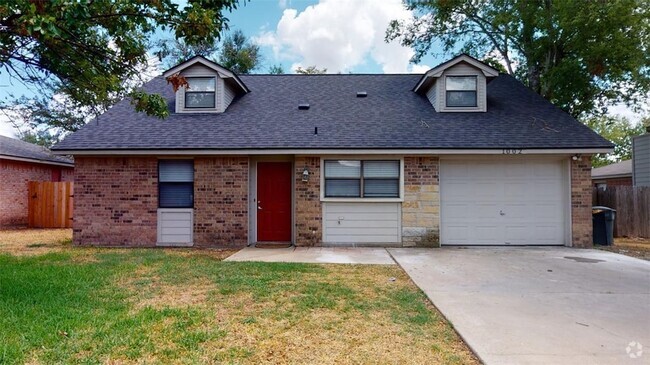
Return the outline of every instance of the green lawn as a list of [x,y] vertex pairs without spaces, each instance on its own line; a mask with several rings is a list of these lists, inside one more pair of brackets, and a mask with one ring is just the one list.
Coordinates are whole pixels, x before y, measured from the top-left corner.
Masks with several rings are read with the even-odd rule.
[[337,363],[478,363],[451,327],[427,301],[402,270],[395,266],[317,265],[269,263],[234,263],[221,261],[229,252],[174,250],[81,249],[68,247],[55,252],[24,256],[0,252],[0,363]]

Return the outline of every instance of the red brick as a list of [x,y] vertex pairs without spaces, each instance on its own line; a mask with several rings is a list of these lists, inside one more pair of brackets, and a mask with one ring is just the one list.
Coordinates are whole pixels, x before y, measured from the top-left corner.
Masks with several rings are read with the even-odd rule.
[[28,181],[52,181],[52,175],[54,170],[61,171],[61,181],[74,181],[74,171],[72,167],[8,160],[0,160],[0,227],[24,226],[28,224]]

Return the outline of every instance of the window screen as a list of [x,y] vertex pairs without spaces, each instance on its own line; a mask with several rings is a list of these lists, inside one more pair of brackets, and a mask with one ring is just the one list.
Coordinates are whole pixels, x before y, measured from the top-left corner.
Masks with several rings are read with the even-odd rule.
[[364,197],[399,197],[399,181],[400,175],[399,161],[364,161],[363,166],[363,171]]
[[446,105],[449,107],[473,107],[477,106],[477,76],[446,76]]
[[325,161],[325,177],[326,181],[325,188],[325,197],[361,197],[361,161],[347,160],[339,160],[337,161]]
[[185,108],[215,108],[215,78],[187,78],[189,86],[185,91]]
[[400,174],[400,161],[369,161],[347,160],[329,160],[325,162],[325,197],[343,197],[347,198],[351,197],[386,198],[399,198]]
[[194,171],[193,160],[159,160],[159,208],[193,208],[193,177]]

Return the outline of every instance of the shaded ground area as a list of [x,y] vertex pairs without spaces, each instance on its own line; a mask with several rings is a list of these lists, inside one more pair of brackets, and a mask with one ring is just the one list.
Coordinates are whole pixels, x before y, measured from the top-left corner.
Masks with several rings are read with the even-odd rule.
[[1,232],[0,238],[0,363],[223,363],[343,363],[473,364],[478,362],[459,337],[402,270],[395,265],[331,265],[221,261],[234,252],[225,250],[123,249],[70,248],[69,236],[52,232]]
[[614,238],[614,246],[596,246],[597,249],[613,252],[650,261],[650,239],[644,238]]

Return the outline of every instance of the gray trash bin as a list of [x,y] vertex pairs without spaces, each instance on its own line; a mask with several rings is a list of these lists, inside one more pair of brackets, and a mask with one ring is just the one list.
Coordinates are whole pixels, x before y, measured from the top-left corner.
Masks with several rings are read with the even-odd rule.
[[613,245],[613,233],[616,210],[603,206],[593,206],[592,209],[593,233],[593,243],[600,245]]

